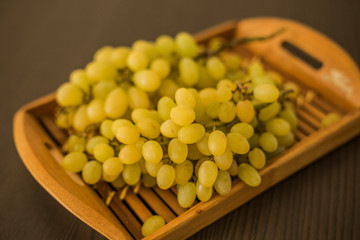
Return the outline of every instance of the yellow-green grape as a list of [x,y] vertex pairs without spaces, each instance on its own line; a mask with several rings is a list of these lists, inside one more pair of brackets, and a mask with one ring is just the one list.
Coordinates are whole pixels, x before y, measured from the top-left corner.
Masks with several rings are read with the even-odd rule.
[[262,65],[259,61],[255,60],[253,61],[249,64],[248,70],[249,74],[252,78],[259,76],[263,76],[264,74],[264,70]]
[[87,108],[87,112],[88,118],[91,123],[99,123],[105,119],[106,118],[106,114],[104,108],[104,101],[100,99],[94,99],[88,104]]
[[208,47],[207,47],[210,52],[214,52],[218,50],[225,42],[226,40],[222,37],[214,37],[212,38],[211,38],[208,44]]
[[208,115],[211,119],[215,119],[218,118],[219,108],[220,110],[221,104],[221,103],[215,100],[210,102],[206,105],[205,109],[207,117]]
[[196,196],[196,188],[194,183],[192,182],[188,182],[179,186],[177,196],[177,200],[179,204],[182,208],[189,208],[194,203]]
[[113,121],[109,119],[107,119],[103,121],[102,122],[100,126],[100,131],[101,135],[111,140],[115,137],[115,135],[112,130]]
[[291,129],[290,128],[290,124],[285,120],[281,118],[276,118],[272,119],[267,122],[266,123],[266,130],[276,135],[277,136],[283,136],[289,133]]
[[114,120],[111,126],[111,129],[114,135],[115,136],[119,128],[123,126],[134,126],[132,122],[126,119],[117,119],[115,120]]
[[292,82],[287,82],[283,84],[283,88],[285,92],[286,91],[292,90],[292,92],[286,94],[285,97],[292,99],[294,99],[298,96],[299,92],[299,88],[298,85]]
[[143,118],[139,120],[136,125],[139,130],[141,135],[149,139],[153,139],[157,138],[160,134],[160,124],[156,121],[154,119],[148,118]]
[[96,184],[101,179],[102,175],[102,165],[98,161],[94,160],[87,162],[84,166],[82,170],[82,177],[86,184]]
[[219,102],[224,103],[232,99],[232,90],[228,87],[226,86],[222,86],[216,89],[216,100]]
[[95,136],[91,138],[87,141],[86,148],[87,153],[91,154],[92,155],[93,155],[93,151],[96,145],[97,145],[101,143],[108,144],[109,142],[110,141],[106,138],[102,136]]
[[290,105],[285,105],[284,109],[279,113],[279,117],[280,117],[288,122],[290,125],[291,130],[294,130],[296,128],[297,124],[297,117],[294,110],[293,109]]
[[154,164],[147,161],[145,161],[145,166],[147,171],[150,176],[155,177],[157,176],[158,171],[163,164],[163,162],[161,161],[157,163],[154,163]]
[[288,147],[294,144],[295,142],[294,134],[291,132],[288,133],[288,134],[281,136],[277,136],[279,146]]
[[125,182],[129,185],[135,185],[140,179],[141,175],[141,171],[140,164],[138,163],[133,163],[135,164],[125,165],[124,164],[124,168],[122,172],[122,176]]
[[175,50],[175,44],[173,38],[167,35],[162,35],[158,37],[155,42],[155,46],[158,53],[162,56],[171,56],[171,55]]
[[246,123],[237,123],[231,128],[230,132],[237,132],[244,136],[247,140],[248,139],[252,137],[254,133],[254,129],[250,124]]
[[117,179],[120,174],[123,170],[124,166],[122,162],[116,157],[111,157],[104,162],[102,167],[103,173],[103,179],[108,182],[111,182]]
[[171,165],[165,164],[158,169],[156,180],[159,188],[164,190],[168,189],[173,185],[175,178],[175,170]]
[[171,120],[170,119],[163,122],[160,127],[160,131],[163,136],[171,138],[174,138],[178,136],[178,132],[181,127],[177,125]]
[[[144,174],[148,174],[148,172],[146,168],[146,160],[145,162],[144,158],[141,158],[139,162],[141,170],[141,173]],[[137,146],[141,151],[142,154],[142,145],[141,147]]]
[[156,120],[159,124],[163,123],[164,121],[161,117],[159,113],[157,112],[159,111],[154,110],[150,110],[149,113],[149,118]]
[[161,80],[158,74],[155,72],[151,70],[143,70],[136,72],[133,77],[133,80],[136,86],[141,89],[147,92],[153,92],[159,88],[161,84]]
[[179,164],[185,161],[188,154],[188,148],[187,144],[180,142],[176,137],[169,142],[168,149],[168,154],[170,159],[175,163]]
[[230,193],[232,185],[231,177],[229,173],[226,171],[219,170],[218,173],[217,178],[214,184],[214,188],[219,195],[224,196]]
[[268,132],[264,132],[266,133],[261,134],[259,138],[259,144],[262,149],[267,152],[274,152],[278,147],[278,141],[274,134]]
[[230,148],[228,146],[225,151],[222,155],[216,156],[214,156],[214,160],[216,164],[220,170],[227,170],[231,167],[233,160],[233,154]]
[[166,96],[159,98],[159,100],[157,106],[157,110],[160,116],[163,120],[167,120],[170,119],[170,115],[171,109],[175,107],[176,105],[174,101],[170,97]]
[[121,173],[118,177],[118,178],[111,182],[111,184],[114,188],[119,189],[125,186],[126,184],[122,176],[122,175]]
[[238,101],[237,106],[236,105],[238,119],[242,122],[248,123],[253,119],[255,115],[255,111],[254,107],[250,101],[248,100],[240,100],[242,101]]
[[136,108],[138,109],[134,109],[131,113],[131,118],[134,123],[137,123],[140,119],[145,118],[152,118],[150,111],[151,110],[140,108]]
[[321,126],[323,127],[327,127],[333,124],[339,120],[340,119],[340,115],[338,113],[332,112],[328,114],[321,120]]
[[87,113],[87,106],[85,105],[81,105],[76,111],[74,115],[73,121],[72,125],[75,130],[79,132],[83,132],[90,123]]
[[216,101],[216,89],[212,88],[204,88],[199,91],[199,96],[202,101],[206,107],[210,102]]
[[231,81],[228,79],[223,79],[218,82],[216,87],[218,88],[216,89],[223,88],[228,88],[232,91],[234,91],[236,88],[236,84],[232,81]]
[[91,63],[87,64],[85,71],[91,82],[98,82],[104,80],[106,80],[115,79],[117,75],[117,70],[115,66],[114,65],[102,62],[89,62]]
[[218,117],[221,122],[228,123],[234,120],[237,114],[237,109],[235,105],[232,101],[227,101],[229,102],[222,103],[219,108],[218,113]]
[[216,164],[212,161],[206,160],[208,161],[204,161],[200,166],[198,172],[198,179],[202,185],[206,187],[210,187],[213,186],[218,174],[218,168]]
[[136,52],[140,52],[146,55],[149,59],[153,59],[156,55],[156,50],[155,45],[151,42],[150,42],[143,40],[138,40],[134,42],[132,46],[132,50]]
[[276,116],[279,112],[281,108],[281,105],[276,101],[263,108],[259,111],[259,120],[262,121],[267,121]]
[[217,80],[224,78],[226,73],[226,68],[223,62],[217,57],[210,57],[206,62],[206,69],[209,73],[211,77]]
[[151,234],[165,225],[165,221],[164,218],[158,215],[154,215],[154,216],[149,217],[144,223],[141,230],[142,231],[142,235],[145,237]]
[[254,187],[256,187],[260,185],[261,183],[261,177],[256,169],[250,165],[246,163],[241,163],[239,166],[238,172],[238,176],[243,182],[249,186]]
[[93,154],[96,160],[103,162],[108,159],[114,156],[115,154],[113,148],[109,145],[105,143],[100,143],[96,145],[93,150]]
[[254,129],[257,127],[258,123],[257,117],[255,115],[254,117],[249,123],[252,127]]
[[229,52],[223,52],[222,54],[221,52],[221,57],[227,69],[227,70],[231,71],[238,70],[241,66],[242,62],[242,58],[237,54],[236,54]]
[[136,87],[131,87],[128,89],[129,105],[131,109],[141,108],[145,108],[146,109],[150,107],[150,101],[148,96],[147,93],[140,89]]
[[237,160],[233,160],[232,164],[228,170],[227,170],[232,177],[233,175],[233,177],[237,175],[238,171],[238,165],[236,161]]
[[271,71],[267,71],[266,74],[267,77],[273,81],[271,82],[274,82],[277,86],[281,86],[283,82],[282,76],[277,73],[278,72]]
[[197,44],[192,36],[188,33],[185,32],[181,32],[177,34],[175,38],[175,44],[176,52],[182,57],[188,57],[192,58],[196,56],[198,54],[199,50]]
[[73,83],[68,82],[63,84],[57,89],[56,94],[56,100],[59,105],[65,107],[73,106],[77,106],[83,103],[84,98],[84,94],[81,88]]
[[149,62],[149,60],[147,56],[143,53],[141,52],[133,51],[131,52],[130,52],[127,58],[126,62],[129,69],[135,72],[142,70],[146,68]]
[[72,152],[63,157],[62,166],[65,170],[72,172],[80,172],[88,161],[87,157],[84,153],[80,152]]
[[119,118],[124,115],[128,107],[128,97],[124,90],[120,88],[117,88],[110,92],[106,99],[104,107],[106,113],[109,118],[113,118],[114,119]]
[[227,142],[232,152],[239,154],[246,154],[250,149],[250,145],[247,139],[241,134],[237,132],[231,132],[227,134]]
[[259,101],[264,103],[268,103],[273,102],[277,100],[279,96],[279,91],[274,85],[268,84],[260,84],[262,85],[257,85],[254,89],[254,95],[255,99]]
[[111,46],[104,46],[97,50],[94,55],[94,60],[99,62],[103,62],[108,63],[106,62],[111,62],[111,58],[112,54],[114,48]]
[[196,194],[198,199],[203,202],[207,201],[211,198],[213,190],[213,187],[206,187],[201,184],[199,180],[196,183]]
[[135,146],[136,144],[136,147],[142,151],[143,146],[147,140],[146,138],[140,137],[140,139],[136,142]]
[[209,121],[210,121],[210,119],[206,114],[206,109],[203,103],[199,97],[197,97],[196,100],[196,105],[194,109],[195,113],[195,121],[204,125]]
[[198,175],[199,169],[202,163],[206,161],[210,161],[211,159],[210,157],[206,156],[202,156],[201,158],[195,159],[197,160],[195,165],[194,172],[196,177],[198,177]]
[[184,105],[188,106],[192,108],[195,108],[196,104],[196,100],[194,96],[191,92],[191,91],[185,88],[178,88],[175,94],[175,100],[178,105]]
[[69,77],[70,82],[76,85],[81,88],[84,92],[88,94],[90,90],[90,80],[83,69],[78,69],[73,71],[72,71]]
[[92,93],[94,98],[98,98],[101,99],[106,100],[106,99],[110,92],[112,92],[117,86],[115,82],[116,81],[110,80],[112,81],[102,81],[95,84],[92,88]]
[[61,128],[62,128],[66,129],[71,127],[73,123],[75,113],[75,109],[70,109],[66,111],[60,111],[56,116],[56,124]]
[[225,151],[227,146],[227,138],[223,132],[219,130],[214,130],[216,131],[211,132],[209,136],[208,143],[208,147],[210,151],[214,156],[218,156],[222,155]]
[[80,135],[76,135],[72,134],[74,135],[70,135],[68,139],[67,138],[66,147],[68,152],[84,152],[86,143],[85,137],[79,136]]
[[185,162],[179,164],[175,166],[175,183],[178,184],[184,184],[190,180],[192,176],[194,168],[192,162],[188,160],[183,161]]
[[269,78],[265,76],[257,76],[259,77],[254,77],[252,81],[252,84],[254,88],[259,85],[266,84],[275,85],[273,81],[272,83],[272,80]]
[[116,138],[122,143],[127,144],[134,144],[138,141],[140,137],[140,133],[139,129],[134,126],[122,125],[124,126],[119,127],[116,134]]
[[217,82],[217,80],[213,79],[210,75],[206,69],[206,66],[202,65],[203,64],[198,63],[199,76],[199,80],[196,85],[198,89],[213,88],[216,86]]
[[151,176],[148,174],[143,174],[142,177],[142,182],[145,187],[150,188],[156,186],[156,178]]
[[188,147],[188,154],[187,158],[191,160],[198,160],[204,156],[204,155],[200,153],[195,144],[189,144]]
[[118,48],[114,48],[113,52],[112,50],[111,61],[115,67],[122,69],[126,67],[127,63],[127,59],[129,54],[130,54],[130,49],[127,47],[116,47]]
[[201,140],[205,133],[205,129],[203,125],[196,123],[186,126],[182,127],[178,132],[178,138],[180,142],[187,144],[192,144],[197,142]]
[[176,124],[180,126],[186,126],[192,123],[195,119],[195,114],[194,110],[190,107],[185,105],[179,105],[171,109],[170,113],[170,117],[172,121]]
[[137,144],[128,144],[130,145],[126,145],[122,148],[121,149],[119,153],[119,157],[120,161],[124,164],[133,164],[137,162],[139,162],[142,157],[142,151],[135,145]]
[[197,83],[199,82],[199,71],[198,66],[194,60],[190,58],[186,57],[185,57],[180,60],[178,68],[179,70],[180,77],[183,82],[186,86],[193,86]]
[[173,99],[175,99],[175,93],[179,86],[174,80],[170,79],[166,79],[164,80],[163,80],[159,89],[158,90],[159,95],[162,96],[167,96]]
[[266,157],[264,153],[261,149],[257,148],[253,148],[248,154],[248,158],[250,163],[254,168],[258,169],[262,169],[265,165],[266,161]]
[[209,136],[210,134],[206,132],[201,140],[197,142],[196,143],[197,148],[200,152],[201,153],[206,156],[210,156],[211,154],[211,153],[208,147],[208,142]]
[[162,58],[158,58],[153,60],[150,66],[150,69],[158,74],[161,79],[162,79],[166,78],[169,74],[171,69],[170,66],[169,62]]
[[163,151],[161,145],[157,142],[153,140],[148,140],[150,141],[145,142],[142,149],[142,153],[145,160],[153,164],[160,162],[163,156]]

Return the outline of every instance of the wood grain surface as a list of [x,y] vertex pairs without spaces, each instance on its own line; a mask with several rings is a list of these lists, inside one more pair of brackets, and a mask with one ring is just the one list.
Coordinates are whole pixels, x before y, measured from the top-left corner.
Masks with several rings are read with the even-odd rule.
[[[16,152],[12,137],[12,116],[19,107],[28,102],[55,90],[58,85],[67,80],[71,70],[82,67],[90,60],[95,50],[104,45],[128,45],[136,39],[152,40],[157,36],[164,33],[173,35],[177,32],[185,30],[194,33],[207,27],[229,19],[238,19],[255,16],[275,16],[291,18],[307,24],[331,37],[346,49],[359,65],[360,61],[360,17],[358,13],[359,3],[355,0],[335,1],[331,0],[303,1],[262,1],[256,0],[249,3],[242,1],[121,1],[117,0],[97,1],[93,0],[65,1],[39,1],[1,0],[0,5],[0,73],[1,138],[0,183],[0,239],[103,239],[105,238],[76,218],[52,198],[32,177],[25,168]],[[359,136],[281,183],[192,236],[190,239],[360,239],[360,149],[360,137]]]

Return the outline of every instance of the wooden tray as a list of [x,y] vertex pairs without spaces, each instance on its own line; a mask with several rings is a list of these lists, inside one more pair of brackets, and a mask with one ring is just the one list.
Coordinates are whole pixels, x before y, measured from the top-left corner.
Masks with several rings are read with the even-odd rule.
[[[288,20],[273,18],[253,18],[238,22],[232,21],[216,26],[196,35],[198,42],[206,42],[210,37],[217,36],[236,38],[267,35],[281,28],[285,29],[284,33],[268,41],[248,44],[245,49],[239,47],[239,51],[248,51],[263,58],[268,65],[283,74],[287,80],[299,82],[303,92],[311,89],[317,94],[311,103],[306,102],[296,109],[299,119],[299,125],[295,133],[298,142],[283,154],[267,162],[267,166],[260,172],[263,180],[261,185],[255,188],[249,187],[235,179],[231,193],[224,197],[216,195],[208,202],[197,203],[190,209],[186,210],[179,207],[176,200],[175,189],[164,191],[157,188],[149,189],[141,187],[136,194],[130,188],[124,200],[120,200],[120,193],[115,191],[107,183],[100,183],[93,187],[85,185],[77,174],[66,173],[59,164],[62,159],[61,145],[66,139],[66,134],[55,126],[53,113],[56,106],[53,93],[23,107],[16,114],[14,120],[14,133],[16,146],[25,165],[38,182],[67,209],[83,221],[110,239],[141,239],[141,225],[151,214],[158,214],[164,217],[168,224],[144,239],[182,239],[188,237],[264,191],[360,133],[360,76],[358,68],[351,58],[335,43],[319,33],[301,24]],[[328,112],[338,112],[341,116],[340,120],[331,126],[323,129],[320,128],[320,121]]]

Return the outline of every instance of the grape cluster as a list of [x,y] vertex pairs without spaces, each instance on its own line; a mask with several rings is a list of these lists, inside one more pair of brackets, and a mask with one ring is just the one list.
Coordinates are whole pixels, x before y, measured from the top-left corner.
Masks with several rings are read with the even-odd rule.
[[[157,186],[162,189],[168,189],[177,185],[177,197],[179,205],[184,208],[191,207],[196,198],[201,201],[209,201],[214,191],[221,195],[226,195],[231,191],[232,179],[238,177],[246,184],[253,187],[260,186],[261,177],[258,171],[265,166],[268,159],[280,153],[295,142],[293,131],[298,123],[291,101],[299,93],[298,87],[292,83],[284,83],[280,75],[275,72],[265,70],[259,59],[243,59],[239,54],[230,50],[218,51],[227,40],[219,38],[212,39],[206,46],[198,45],[190,34],[182,32],[174,38],[165,35],[157,38],[155,42],[140,40],[135,42],[131,47],[103,47],[95,53],[94,58],[85,68],[73,71],[70,75],[70,80],[59,87],[56,93],[56,100],[60,107],[57,117],[57,124],[68,131],[70,135],[64,147],[67,153],[62,162],[64,169],[73,172],[81,172],[84,181],[89,184],[95,184],[101,180],[109,182],[116,188],[141,184],[147,187]],[[148,226],[165,224],[160,218],[154,218],[157,223]],[[144,234],[152,231],[146,228]]]

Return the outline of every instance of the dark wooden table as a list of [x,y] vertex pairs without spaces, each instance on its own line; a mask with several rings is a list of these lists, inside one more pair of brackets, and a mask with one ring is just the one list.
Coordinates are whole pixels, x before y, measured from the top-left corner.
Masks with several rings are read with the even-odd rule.
[[[173,35],[179,31],[185,30],[193,33],[225,20],[257,16],[277,16],[295,19],[309,25],[331,37],[346,49],[359,64],[360,62],[360,6],[358,0],[326,0],[250,1],[191,1],[187,0],[169,1],[126,1],[114,0],[42,1],[0,0],[0,89],[1,123],[0,154],[0,239],[105,239],[101,235],[79,220],[66,210],[35,181],[23,165],[16,151],[12,137],[12,116],[21,105],[55,90],[62,82],[66,81],[71,70],[82,67],[90,60],[95,50],[104,45],[128,45],[136,39],[152,40],[157,36],[164,33]],[[357,137],[281,183],[192,236],[190,239],[360,239],[360,137]]]

